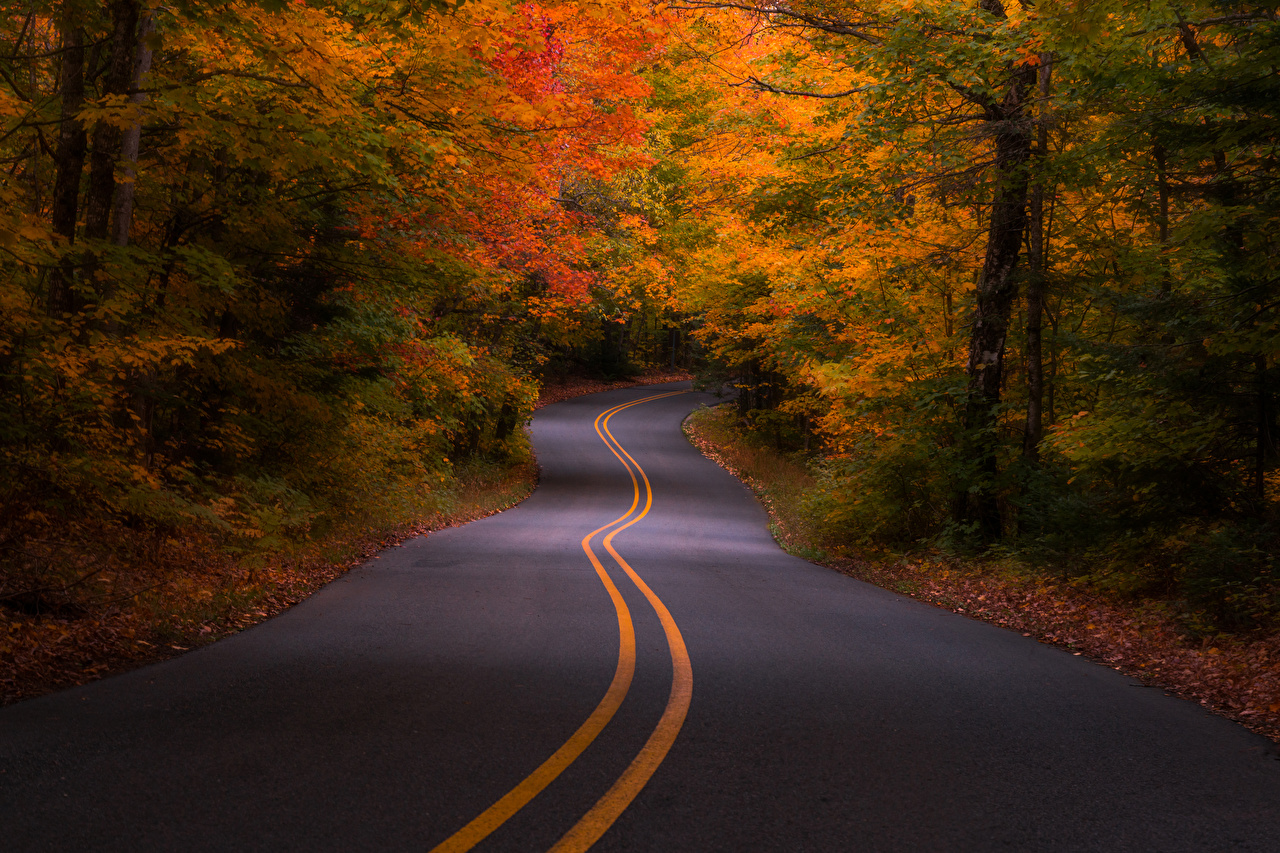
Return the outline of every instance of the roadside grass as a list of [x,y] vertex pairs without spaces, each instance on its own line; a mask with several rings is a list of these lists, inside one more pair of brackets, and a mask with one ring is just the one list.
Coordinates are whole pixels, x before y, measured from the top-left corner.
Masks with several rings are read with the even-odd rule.
[[789,553],[818,562],[828,557],[818,532],[802,508],[805,495],[817,486],[817,481],[802,462],[791,456],[782,454],[760,442],[751,434],[741,429],[730,407],[726,405],[697,411],[684,422],[684,433],[700,451],[750,486],[769,513],[771,533]]
[[817,483],[802,459],[782,454],[747,432],[729,406],[696,411],[684,424],[685,433],[696,448],[750,486],[769,513],[774,538],[789,553],[900,594],[1023,633],[1081,655],[1199,704],[1280,743],[1280,636],[1190,636],[1171,606],[1158,600],[1137,600],[1112,594],[1011,559],[961,559],[927,551],[895,554],[859,552],[828,538],[806,510],[806,501]]

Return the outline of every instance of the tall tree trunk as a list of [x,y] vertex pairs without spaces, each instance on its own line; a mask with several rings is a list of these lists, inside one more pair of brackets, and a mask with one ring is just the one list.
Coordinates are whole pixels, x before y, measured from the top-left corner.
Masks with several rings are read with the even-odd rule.
[[[117,190],[112,217],[112,242],[119,246],[126,246],[129,241],[136,188],[136,170],[139,153],[142,120],[140,115],[124,133],[121,148],[121,158],[125,179]],[[155,12],[147,11],[144,16],[139,30],[130,85],[130,103],[139,108],[146,100],[147,96],[140,90],[143,78],[149,72],[152,58],[151,37],[155,30]]]
[[1170,190],[1167,169],[1167,151],[1157,140],[1153,145],[1152,154],[1157,170],[1157,181],[1158,215],[1157,224],[1159,231],[1159,240],[1162,247],[1167,247],[1169,242],[1170,230],[1169,208]]
[[1003,102],[986,105],[986,124],[994,132],[996,184],[988,227],[988,240],[981,277],[978,283],[967,366],[968,394],[965,411],[965,427],[979,470],[979,481],[971,491],[974,511],[984,542],[998,539],[1003,529],[994,486],[998,471],[997,411],[1000,404],[1004,362],[1010,318],[1017,293],[1016,272],[1027,223],[1027,204],[1029,188],[1028,164],[1034,140],[1026,124],[1024,110],[1033,71],[1010,69],[1011,81]]
[[[1156,166],[1158,210],[1157,215],[1157,223],[1161,253],[1160,261],[1161,269],[1161,280],[1160,289],[1162,296],[1167,297],[1172,293],[1172,277],[1169,265],[1168,253],[1170,246],[1170,188],[1168,176],[1167,151],[1158,140],[1153,142],[1152,155]],[[1174,343],[1167,334],[1163,343],[1168,344]]]
[[[84,100],[85,57],[83,19],[78,3],[73,0],[65,0],[61,24],[62,36],[62,58],[60,76],[61,115],[55,161],[56,171],[51,209],[51,226],[54,234],[65,238],[68,246],[75,243],[80,185],[83,171],[87,142],[85,129],[79,117]],[[47,310],[52,314],[74,310],[75,262],[69,251],[64,251],[62,259],[51,275],[47,297]]]
[[1039,464],[1039,447],[1043,433],[1044,374],[1042,334],[1047,259],[1044,203],[1046,178],[1043,165],[1047,158],[1048,134],[1046,114],[1052,65],[1050,54],[1041,54],[1038,70],[1038,92],[1040,103],[1035,158],[1036,178],[1030,197],[1028,244],[1030,273],[1028,280],[1026,304],[1027,315],[1026,334],[1027,407],[1023,454],[1030,463]]
[[[85,206],[85,238],[104,241],[108,236],[111,222],[112,200],[115,189],[115,164],[121,152],[122,132],[117,123],[101,119],[95,126],[92,137],[89,186]],[[109,60],[103,88],[104,98],[109,102],[129,92],[133,68],[133,57],[139,11],[137,0],[115,0],[110,4],[112,25]]]
[[1256,415],[1257,421],[1255,446],[1254,485],[1255,498],[1260,509],[1266,506],[1266,472],[1270,458],[1274,455],[1275,443],[1272,427],[1273,421],[1271,412],[1270,393],[1267,383],[1267,359],[1265,355],[1259,354],[1254,357],[1254,362],[1256,393]]

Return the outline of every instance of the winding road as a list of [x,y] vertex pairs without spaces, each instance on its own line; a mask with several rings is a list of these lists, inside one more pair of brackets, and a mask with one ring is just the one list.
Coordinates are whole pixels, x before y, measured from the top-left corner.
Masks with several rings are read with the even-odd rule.
[[533,497],[501,515],[416,539],[383,553],[278,618],[176,659],[0,710],[0,850],[239,851],[796,851],[1037,850],[1159,851],[1280,850],[1280,756],[1271,743],[1224,719],[1067,652],[861,583],[783,553],[769,537],[766,517],[746,488],[688,446],[678,427],[689,410],[715,399],[678,384],[600,393],[544,408],[532,423],[543,478]]

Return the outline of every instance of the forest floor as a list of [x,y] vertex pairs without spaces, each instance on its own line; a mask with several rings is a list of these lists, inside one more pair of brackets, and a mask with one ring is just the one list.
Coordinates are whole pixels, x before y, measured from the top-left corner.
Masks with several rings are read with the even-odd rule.
[[850,576],[954,612],[1002,626],[1068,650],[1197,703],[1280,743],[1280,635],[1189,637],[1165,602],[1125,600],[1006,561],[963,560],[936,554],[870,555],[837,552],[816,536],[803,511],[804,492],[815,484],[807,469],[790,458],[747,441],[723,410],[703,410],[686,421],[685,432],[699,450],[751,487],[769,513],[775,539],[788,552]]
[[[347,527],[317,541],[299,543],[250,565],[230,559],[213,541],[194,536],[169,538],[157,549],[155,565],[139,568],[157,579],[145,592],[78,609],[28,613],[0,607],[0,706],[81,684],[174,656],[237,632],[282,612],[380,551],[429,532],[470,522],[513,506],[529,495],[537,483],[537,464],[526,463],[509,466],[477,465],[459,471],[457,487],[448,509],[406,523]],[[688,373],[656,372],[614,382],[569,377],[544,385],[535,408],[576,396],[605,390],[689,379]],[[110,532],[104,532],[103,548],[111,548]]]

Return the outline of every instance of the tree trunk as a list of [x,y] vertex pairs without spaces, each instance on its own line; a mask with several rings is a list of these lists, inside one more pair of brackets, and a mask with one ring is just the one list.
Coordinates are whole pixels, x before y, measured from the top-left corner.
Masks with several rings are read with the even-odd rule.
[[1269,389],[1267,383],[1267,360],[1265,355],[1258,354],[1254,358],[1255,381],[1256,387],[1256,414],[1257,420],[1254,468],[1254,485],[1255,497],[1260,510],[1266,506],[1266,472],[1270,457],[1274,455],[1274,437],[1272,433],[1272,420]]
[[1170,222],[1169,217],[1169,208],[1170,190],[1167,172],[1167,152],[1158,141],[1153,144],[1152,154],[1157,170],[1158,215],[1157,224],[1159,231],[1159,240],[1163,249],[1168,246]]
[[1031,71],[1009,69],[1012,79],[1003,102],[986,106],[986,122],[995,134],[996,156],[996,185],[988,226],[988,240],[981,277],[978,283],[967,366],[968,394],[965,410],[965,429],[979,468],[979,480],[971,490],[973,509],[984,541],[992,541],[1002,534],[1002,524],[995,491],[998,462],[997,410],[1000,404],[1004,362],[1010,318],[1017,293],[1016,272],[1027,222],[1027,205],[1029,186],[1028,162],[1032,152],[1032,136],[1025,124],[1024,111]]
[[[122,131],[116,123],[101,119],[93,130],[89,185],[85,207],[85,238],[104,241],[108,236],[111,222],[112,200],[115,189],[115,165],[121,151]],[[103,95],[109,101],[129,92],[133,69],[133,57],[139,11],[137,0],[115,0],[111,5],[112,31],[110,45],[110,57],[103,88]]]
[[[121,147],[121,158],[125,178],[117,192],[112,215],[112,242],[119,246],[126,246],[129,241],[135,193],[136,167],[140,149],[141,121],[140,117],[124,132]],[[140,90],[143,78],[150,70],[152,51],[149,41],[155,29],[155,12],[145,13],[139,30],[130,84],[130,103],[138,107],[146,101],[147,96]]]
[[[64,237],[68,246],[75,243],[80,184],[84,166],[87,141],[85,129],[79,118],[84,99],[85,56],[83,22],[78,4],[72,0],[66,0],[61,24],[63,53],[60,74],[61,116],[55,162],[56,172],[51,214],[51,226],[54,234]],[[75,304],[74,288],[75,262],[69,252],[65,252],[62,259],[51,275],[47,297],[47,309],[50,314],[73,311]]]
[[1049,93],[1051,58],[1049,54],[1041,54],[1038,70],[1039,117],[1035,158],[1036,180],[1031,190],[1028,240],[1030,273],[1028,280],[1026,303],[1027,316],[1026,333],[1027,406],[1023,453],[1026,460],[1035,466],[1039,461],[1039,447],[1043,434],[1044,374],[1042,334],[1047,259],[1044,209],[1045,187],[1044,163],[1047,157],[1048,131],[1045,115]]

